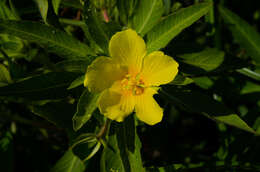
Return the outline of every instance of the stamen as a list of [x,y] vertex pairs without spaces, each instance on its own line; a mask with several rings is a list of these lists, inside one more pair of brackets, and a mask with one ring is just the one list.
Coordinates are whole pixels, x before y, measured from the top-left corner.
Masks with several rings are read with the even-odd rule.
[[121,82],[123,92],[124,91],[131,91],[133,95],[140,95],[144,93],[145,86],[144,82],[140,79],[140,74],[136,75],[136,77],[133,77],[129,74],[127,74]]

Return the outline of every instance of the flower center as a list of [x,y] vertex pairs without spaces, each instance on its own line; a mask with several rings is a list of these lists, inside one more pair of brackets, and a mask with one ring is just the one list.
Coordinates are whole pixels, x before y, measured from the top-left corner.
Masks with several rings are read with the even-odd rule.
[[121,80],[121,86],[123,91],[138,96],[136,95],[140,95],[144,93],[145,86],[143,80],[139,78],[141,77],[139,75],[135,76],[136,77],[129,75],[131,74],[127,74],[124,78],[124,79]]

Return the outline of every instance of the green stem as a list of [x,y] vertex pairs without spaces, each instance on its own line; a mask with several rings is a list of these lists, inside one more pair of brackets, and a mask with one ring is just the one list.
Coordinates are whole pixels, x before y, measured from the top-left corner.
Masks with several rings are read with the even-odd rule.
[[101,144],[102,143],[98,142],[95,147],[92,151],[83,161],[84,162],[85,162],[91,158],[97,153],[100,148]]
[[107,135],[110,127],[111,121],[110,119],[107,119],[105,123],[102,127],[99,132],[96,136],[98,140],[101,139],[105,138]]
[[58,20],[62,23],[76,26],[85,26],[86,24],[82,21],[70,19],[62,18],[61,18]]

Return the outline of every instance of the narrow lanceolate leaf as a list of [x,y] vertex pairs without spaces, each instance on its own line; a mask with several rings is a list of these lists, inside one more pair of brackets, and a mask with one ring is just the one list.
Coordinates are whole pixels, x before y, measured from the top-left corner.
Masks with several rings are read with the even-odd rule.
[[164,11],[163,3],[162,0],[143,0],[138,2],[140,3],[138,6],[137,11],[133,18],[133,27],[139,34],[144,35],[151,29],[154,27],[154,26],[158,21],[162,15]]
[[77,87],[81,85],[83,85],[85,77],[85,75],[83,75],[79,77],[74,80],[67,89],[69,90]]
[[141,147],[141,143],[138,136],[136,132],[135,122],[133,116],[134,115],[132,115],[125,119],[126,120],[122,123],[118,123],[114,125],[111,126],[110,134],[107,147],[104,148],[101,158],[101,172],[117,171],[120,172],[145,172],[142,163],[140,151]]
[[5,86],[3,85],[7,85],[12,82],[11,77],[9,72],[4,65],[0,64],[0,87]]
[[0,33],[5,33],[22,38],[22,39],[34,42],[43,46],[48,50],[61,56],[61,57],[65,57],[69,59],[75,59],[85,57],[90,54],[93,54],[89,47],[68,34],[53,27],[42,24],[37,22],[27,21],[15,21],[7,20],[9,21],[0,20]]
[[207,71],[210,71],[215,69],[223,62],[224,58],[224,52],[220,51],[219,51],[216,49],[209,48],[205,50],[197,53],[195,53],[180,55],[180,56],[183,62],[194,66],[198,67]]
[[89,55],[86,59],[78,60],[65,60],[55,64],[55,68],[59,71],[61,70],[62,71],[72,72],[79,73],[85,73],[88,66],[94,59],[94,57],[90,56]]
[[239,128],[252,133],[255,133],[255,131],[244,122],[238,115],[234,114],[229,114],[231,115],[221,116],[214,117],[216,120],[232,126]]
[[77,111],[74,115],[72,120],[73,122],[73,128],[76,132],[78,130],[91,118],[92,114],[97,107],[97,105],[96,103],[99,96],[99,94],[90,93],[87,89],[82,93],[82,94],[77,105]]
[[194,82],[191,78],[183,76],[182,74],[178,74],[173,81],[168,84],[175,85],[186,85],[190,84]]
[[247,52],[251,57],[251,58],[255,60],[256,63],[260,64],[260,34],[251,26],[245,21],[235,14],[229,10],[221,6],[219,7],[219,11],[222,17],[227,24],[235,39],[241,46],[241,47],[245,48]]
[[62,0],[61,3],[63,5],[66,7],[71,7],[77,9],[83,9],[83,6],[79,0]]
[[175,87],[173,88],[168,87],[161,91],[165,97],[168,98],[169,102],[171,102],[175,105],[178,105],[188,111],[198,113],[203,115],[215,121],[217,121],[233,126],[251,133],[256,134],[256,132],[245,123],[239,116],[235,114],[229,109],[226,106],[215,100],[209,96],[200,92],[183,89],[179,89]]
[[192,24],[208,12],[212,4],[210,3],[203,3],[195,5],[182,9],[175,13],[167,17],[156,25],[152,30],[148,32],[147,43],[147,47],[149,52],[157,50],[163,48],[176,36],[184,29]]
[[47,22],[48,7],[48,0],[35,0],[35,1],[37,5],[41,15],[45,23]]
[[78,75],[78,74],[66,72],[51,72],[53,73],[42,74],[37,76],[22,80],[22,81],[8,85],[9,86],[0,87],[0,96],[11,96],[18,97],[27,98],[35,100],[52,99],[63,98],[67,96],[68,96],[68,90],[66,89],[70,84]]
[[72,150],[68,150],[63,156],[55,165],[51,170],[51,172],[84,172],[85,169],[85,165],[84,164],[77,156],[73,154]]
[[120,29],[119,25],[115,24],[116,23],[110,22],[108,23],[104,22],[102,18],[100,18],[99,14],[95,8],[90,6],[90,7],[87,8],[87,4],[86,6],[83,13],[84,14],[85,22],[87,23],[88,31],[90,34],[90,39],[88,40],[92,40],[93,39],[103,51],[104,53],[108,54],[108,47],[109,41],[112,36],[116,32],[120,30]]
[[52,3],[54,10],[55,13],[58,14],[59,7],[61,2],[61,0],[52,0]]
[[9,20],[7,19],[12,20],[17,20],[19,19],[6,4],[5,1],[0,1],[0,19]]

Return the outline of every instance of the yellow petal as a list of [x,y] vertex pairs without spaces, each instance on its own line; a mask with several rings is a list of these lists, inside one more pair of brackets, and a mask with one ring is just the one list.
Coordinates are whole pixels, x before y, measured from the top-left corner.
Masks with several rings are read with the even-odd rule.
[[111,58],[105,57],[98,57],[98,58],[94,60],[90,66],[88,68],[86,73],[84,82],[84,86],[88,87],[89,91],[94,92],[100,92],[105,89],[110,87],[115,81],[121,79],[126,75],[127,71],[127,69],[114,62]]
[[135,111],[138,118],[140,120],[150,125],[153,125],[158,123],[162,120],[163,114],[163,110],[157,103],[153,97],[153,95],[157,93],[153,88],[146,88],[144,94],[140,95],[141,96],[136,96],[136,100]]
[[122,122],[126,116],[133,112],[135,102],[134,101],[134,97],[131,95],[126,95],[120,94],[120,82],[115,82],[111,88],[109,89],[107,89],[102,92],[100,98],[99,96],[98,104],[100,112],[110,119],[113,120],[115,120],[119,122]]
[[175,77],[178,72],[178,63],[171,57],[166,55],[165,56],[163,52],[159,51],[156,51],[149,54],[149,55],[144,58],[144,62],[142,72],[143,79],[146,85],[151,86],[157,86],[171,82]]
[[130,74],[134,73],[135,74],[139,72],[142,66],[143,57],[146,55],[146,46],[144,40],[134,31],[130,29],[124,31],[116,33],[117,34],[113,35],[109,43],[109,48],[110,56],[117,61],[118,61],[123,64],[128,66]]

